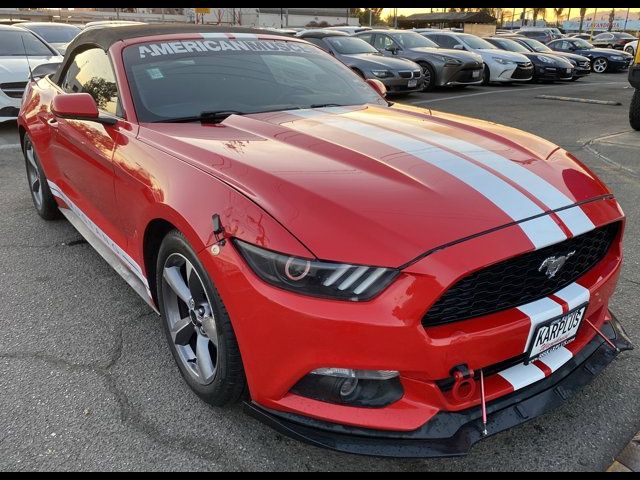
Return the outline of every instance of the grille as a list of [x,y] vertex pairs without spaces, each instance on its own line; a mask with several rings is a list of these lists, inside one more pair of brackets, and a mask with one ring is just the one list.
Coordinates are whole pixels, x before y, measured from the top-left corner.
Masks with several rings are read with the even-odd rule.
[[414,70],[413,73],[413,78],[419,78],[421,75],[421,71],[419,70]]
[[590,62],[588,61],[582,61],[584,62],[579,62],[579,66],[585,68],[589,68],[590,66]]
[[532,67],[532,63],[530,62],[517,62],[518,66],[522,68],[528,68]]
[[527,67],[527,68],[519,66],[516,69],[511,76],[511,78],[516,79],[526,79],[531,77],[532,75],[532,69],[531,67]]
[[[482,79],[482,68],[472,68],[470,69],[463,69],[459,71],[454,80],[461,83],[476,82]],[[475,71],[479,71],[481,72],[479,76],[474,78],[472,73]]]
[[[619,229],[619,221],[564,241],[496,264],[476,272],[460,280],[444,293],[425,315],[422,322],[424,326],[431,326],[480,316],[511,308],[537,300],[561,289],[578,279],[599,262],[607,253]],[[565,255],[575,251],[554,277],[549,278],[539,270],[544,260],[551,256]]]
[[21,98],[23,94],[27,84],[26,82],[14,82],[10,83],[4,83],[0,84],[0,88],[8,97],[15,98]]
[[412,72],[410,71],[400,71],[398,72],[401,78],[411,78],[412,76]]

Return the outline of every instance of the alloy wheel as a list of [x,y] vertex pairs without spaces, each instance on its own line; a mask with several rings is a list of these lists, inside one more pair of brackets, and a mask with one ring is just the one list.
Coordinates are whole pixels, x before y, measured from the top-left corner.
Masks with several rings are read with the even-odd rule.
[[37,208],[40,209],[43,203],[43,197],[42,182],[40,172],[36,162],[34,149],[32,144],[28,139],[25,143],[25,154],[27,161],[27,175],[30,187],[30,191]]
[[211,302],[209,298],[201,278],[189,260],[181,254],[175,253],[169,256],[165,262],[162,274],[162,291],[165,319],[180,362],[191,377],[202,385],[210,384],[215,379],[218,363],[218,347],[219,341],[216,323]]
[[594,72],[599,73],[603,73],[606,71],[608,64],[607,60],[603,58],[599,58],[595,60],[593,64],[593,68]]

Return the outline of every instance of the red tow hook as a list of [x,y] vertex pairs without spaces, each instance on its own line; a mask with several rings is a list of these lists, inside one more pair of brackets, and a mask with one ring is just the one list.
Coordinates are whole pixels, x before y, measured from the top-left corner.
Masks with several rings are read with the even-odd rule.
[[475,394],[476,384],[474,378],[474,371],[468,368],[467,364],[461,364],[452,368],[450,372],[454,379],[454,384],[452,388],[452,397],[458,402],[463,402],[470,399]]
[[481,368],[480,373],[481,400],[482,419],[483,427],[483,436],[487,436],[487,419],[486,400],[484,382],[484,378],[483,371]]

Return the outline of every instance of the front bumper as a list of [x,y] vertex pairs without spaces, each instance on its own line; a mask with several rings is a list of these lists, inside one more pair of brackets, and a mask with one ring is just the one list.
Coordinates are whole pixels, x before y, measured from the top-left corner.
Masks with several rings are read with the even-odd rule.
[[[373,430],[336,424],[263,408],[254,403],[245,403],[245,408],[248,413],[286,435],[313,445],[343,452],[386,457],[421,458],[428,457],[460,456],[468,453],[472,446],[484,437],[480,407],[457,412],[440,412],[427,423],[414,431],[405,432]],[[577,393],[608,365],[619,354],[597,335],[571,360],[564,365],[551,376],[522,390],[487,404],[487,437],[533,419],[559,406]],[[601,330],[620,351],[629,350],[634,347],[615,316],[610,319]]]
[[438,80],[438,86],[474,85],[481,84],[483,80],[483,64],[474,62],[455,66],[445,66]]
[[[420,91],[423,89],[424,78],[421,74],[419,77],[405,78],[398,77],[388,78],[379,78],[373,75],[367,75],[367,78],[380,80],[385,86],[389,94],[400,93],[408,93]],[[417,82],[415,86],[409,88],[409,82],[413,81]]]
[[632,59],[628,59],[630,60],[625,60],[619,61],[609,60],[609,69],[612,70],[622,70],[627,68],[630,67],[633,61]]
[[534,75],[534,79],[539,80],[570,80],[574,75],[574,68],[547,67],[549,66],[535,66]]

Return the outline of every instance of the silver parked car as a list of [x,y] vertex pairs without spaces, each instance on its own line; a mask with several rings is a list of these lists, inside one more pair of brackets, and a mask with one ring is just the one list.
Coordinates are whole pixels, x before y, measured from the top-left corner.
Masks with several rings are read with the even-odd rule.
[[62,55],[64,55],[67,46],[81,30],[78,26],[64,23],[48,22],[26,22],[18,24],[20,27],[28,29],[36,33],[57,50]]
[[483,65],[481,56],[474,53],[450,49],[440,48],[437,44],[421,35],[412,31],[400,30],[371,30],[354,35],[364,40],[386,56],[403,58],[411,60],[417,63],[422,67],[425,79],[424,84],[424,90],[430,90],[438,86],[469,85],[482,83],[483,75]]
[[331,54],[364,78],[378,79],[386,86],[388,93],[407,93],[422,90],[424,79],[420,65],[406,59],[385,57],[372,46],[363,40],[339,31],[326,29],[327,30],[308,30],[297,35]]

